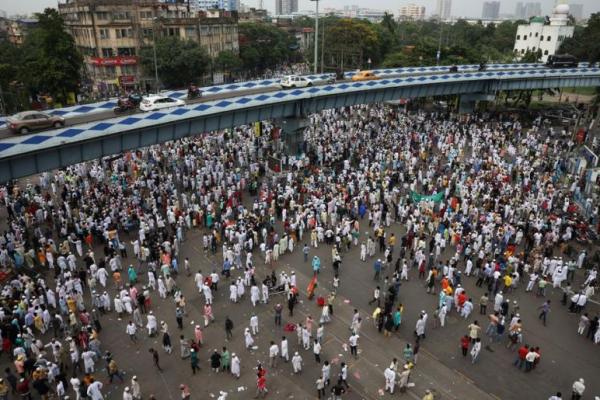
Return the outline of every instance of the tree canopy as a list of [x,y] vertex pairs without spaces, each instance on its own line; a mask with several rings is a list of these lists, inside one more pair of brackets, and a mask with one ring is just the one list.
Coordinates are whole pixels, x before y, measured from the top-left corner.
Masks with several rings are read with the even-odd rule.
[[48,93],[60,101],[65,101],[68,92],[76,92],[80,82],[83,59],[76,47],[72,36],[67,33],[63,19],[56,9],[48,8],[43,13],[37,14],[38,24],[26,36],[23,46],[17,51],[21,53],[17,76],[32,93]]
[[[180,39],[177,37],[163,37],[156,40],[156,49],[157,69],[160,82],[166,87],[184,87],[188,85],[192,82],[198,82],[207,71],[210,61],[209,57],[205,49],[198,43],[194,41]],[[144,71],[147,76],[154,76],[154,56],[152,47],[143,47],[140,52],[140,62]]]
[[266,69],[271,69],[284,62],[293,61],[300,56],[297,51],[298,45],[294,36],[273,25],[264,23],[243,23],[239,24],[240,56],[244,69],[248,72],[260,72]]
[[581,60],[585,60],[591,62],[595,62],[600,61],[600,13],[594,13],[591,16],[586,27],[582,29],[576,29],[572,38],[567,38],[561,46],[559,52],[571,54],[577,57]]

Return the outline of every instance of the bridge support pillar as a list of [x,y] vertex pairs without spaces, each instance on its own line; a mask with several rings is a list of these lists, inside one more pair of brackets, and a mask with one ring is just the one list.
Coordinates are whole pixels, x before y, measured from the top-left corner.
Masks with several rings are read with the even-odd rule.
[[308,120],[304,117],[290,117],[277,121],[281,127],[281,139],[284,146],[284,151],[291,156],[296,156],[305,152],[304,130],[308,124]]
[[464,94],[460,96],[459,105],[459,113],[471,113],[475,110],[476,106],[479,101],[491,101],[495,100],[495,95],[491,94],[479,93],[472,94]]

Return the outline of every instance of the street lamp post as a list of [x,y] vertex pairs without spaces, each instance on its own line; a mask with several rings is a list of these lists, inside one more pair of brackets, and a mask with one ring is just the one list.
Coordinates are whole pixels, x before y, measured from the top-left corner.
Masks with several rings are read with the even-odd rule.
[[153,60],[154,64],[155,84],[156,94],[160,93],[159,92],[159,85],[158,74],[157,63],[156,42],[156,34],[155,36],[156,24],[158,18],[155,17],[153,20],[152,38],[153,40]]
[[310,0],[316,2],[315,28],[314,50],[314,68],[313,73],[317,75],[318,57],[318,45],[319,23],[319,0]]

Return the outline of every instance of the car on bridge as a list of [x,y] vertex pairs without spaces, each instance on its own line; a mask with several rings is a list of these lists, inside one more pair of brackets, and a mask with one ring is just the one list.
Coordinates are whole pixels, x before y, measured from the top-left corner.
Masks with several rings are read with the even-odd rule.
[[140,104],[140,111],[153,111],[161,109],[176,107],[182,106],[186,104],[183,100],[161,95],[152,95],[143,97],[142,101]]
[[361,81],[376,80],[380,78],[371,71],[359,71],[351,77],[352,81]]
[[306,77],[295,75],[287,75],[289,76],[284,76],[281,80],[279,84],[282,89],[294,88],[301,87],[309,87],[313,85],[312,81]]
[[23,135],[35,130],[39,130],[51,128],[59,128],[65,125],[65,120],[62,116],[52,115],[37,111],[23,111],[7,118],[6,121],[8,127],[12,132],[21,134]]

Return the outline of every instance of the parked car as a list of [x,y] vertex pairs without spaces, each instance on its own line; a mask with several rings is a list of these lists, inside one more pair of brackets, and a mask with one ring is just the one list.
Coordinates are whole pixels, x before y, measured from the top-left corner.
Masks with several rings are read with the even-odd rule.
[[280,82],[280,87],[285,89],[286,88],[309,87],[313,85],[312,81],[306,77],[294,75],[289,75],[283,77]]
[[371,71],[358,71],[357,73],[352,76],[352,81],[362,81],[375,80],[380,78]]
[[145,111],[151,111],[168,108],[177,107],[185,105],[185,101],[182,100],[160,95],[151,95],[143,98],[140,106],[140,110]]
[[65,120],[62,116],[57,116],[37,111],[24,111],[11,116],[6,119],[7,125],[11,131],[21,134],[26,134],[31,131],[52,128],[59,128],[65,125]]

